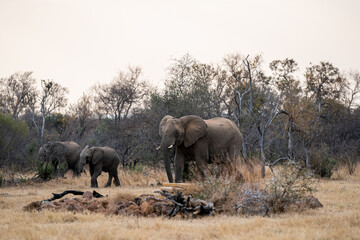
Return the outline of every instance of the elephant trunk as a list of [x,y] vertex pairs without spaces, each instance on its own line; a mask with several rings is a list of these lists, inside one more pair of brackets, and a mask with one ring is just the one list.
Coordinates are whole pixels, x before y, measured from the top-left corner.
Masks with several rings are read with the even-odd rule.
[[166,171],[168,179],[170,183],[173,183],[173,179],[170,163],[171,163],[170,158],[170,149],[163,147],[163,151],[164,161]]
[[163,151],[164,161],[164,163],[165,167],[169,182],[172,183],[174,182],[171,169],[170,148],[171,149],[173,145],[174,147],[175,141],[175,139],[168,137],[164,136],[164,137],[162,140],[161,147]]
[[80,176],[84,169],[84,164],[80,156],[77,159],[77,160],[74,167],[74,173],[77,175],[75,176]]
[[76,164],[74,168],[74,173],[77,175],[75,176],[80,176],[82,171],[82,166],[80,162],[80,161],[79,159],[76,163]]

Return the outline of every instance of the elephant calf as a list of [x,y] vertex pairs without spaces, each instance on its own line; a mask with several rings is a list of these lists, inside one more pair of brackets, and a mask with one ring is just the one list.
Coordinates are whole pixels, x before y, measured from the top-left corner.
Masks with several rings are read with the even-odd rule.
[[115,150],[109,147],[90,147],[86,146],[80,154],[80,161],[88,163],[90,168],[91,182],[91,187],[98,187],[97,177],[103,172],[101,171],[108,172],[109,176],[105,187],[110,187],[112,178],[114,178],[114,182],[116,186],[120,186],[120,182],[118,176],[118,171],[117,169],[120,162],[120,158]]

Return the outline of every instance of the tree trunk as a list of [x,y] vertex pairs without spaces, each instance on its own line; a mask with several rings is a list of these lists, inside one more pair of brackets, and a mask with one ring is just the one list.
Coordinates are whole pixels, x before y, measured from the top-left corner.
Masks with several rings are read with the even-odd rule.
[[265,133],[263,132],[260,138],[259,145],[260,145],[261,161],[261,175],[263,179],[265,176],[265,170],[266,158],[264,149],[264,145]]
[[40,146],[44,145],[43,144],[43,140],[44,132],[45,123],[46,119],[44,114],[43,113],[42,120],[42,126],[41,131],[40,142]]
[[246,144],[244,139],[243,138],[242,145],[242,154],[244,159],[248,158],[247,157]]
[[37,134],[38,140],[40,140],[40,134],[38,126],[35,120],[35,114],[33,111],[32,116],[32,121],[35,127]]
[[305,161],[305,166],[308,167],[310,166],[310,162],[309,164],[310,158],[310,149],[306,148],[305,149],[306,158]]
[[289,120],[288,137],[288,154],[290,159],[293,160],[294,160],[295,156],[294,158],[293,143],[292,129],[293,121],[291,117]]

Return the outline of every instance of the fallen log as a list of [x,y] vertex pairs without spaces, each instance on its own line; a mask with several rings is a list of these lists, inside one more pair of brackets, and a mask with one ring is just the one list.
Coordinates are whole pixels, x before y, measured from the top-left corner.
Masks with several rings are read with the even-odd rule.
[[[62,198],[64,196],[68,194],[79,195],[83,195],[84,193],[85,192],[74,190],[67,190],[62,193],[58,194],[56,193],[52,193],[53,195],[53,197],[49,199],[43,200],[40,202],[46,201],[50,202],[51,201]],[[104,197],[103,195],[99,193],[94,190],[93,193],[93,197],[97,198],[101,198]]]
[[[43,209],[54,210],[58,211],[63,210],[70,211],[76,213],[84,212],[101,213],[108,215],[122,215],[145,216],[153,217],[160,216],[164,216],[171,218],[179,214],[188,218],[191,217],[195,218],[199,216],[213,216],[215,209],[213,203],[208,203],[203,200],[194,198],[190,195],[185,195],[178,191],[175,195],[165,190],[155,191],[161,195],[147,194],[143,194],[137,197],[132,201],[118,201],[114,202],[108,199],[100,200],[92,199],[105,197],[99,193],[87,191],[85,192],[72,190],[68,190],[61,193],[53,193],[53,197],[45,200],[33,202],[24,207],[24,211],[31,211],[35,210],[40,211]],[[68,194],[82,195],[82,198],[61,198]],[[61,200],[58,201],[53,201],[59,199]]]
[[192,217],[195,218],[198,216],[213,216],[215,211],[214,204],[211,202],[207,203],[198,199],[194,199],[190,194],[186,197],[179,191],[174,195],[173,195],[166,190],[162,189],[161,191],[156,191],[156,193],[158,193],[174,204],[174,206],[172,210],[168,212],[167,217],[171,218],[175,216],[179,213],[183,213],[188,219],[189,217],[189,213],[192,213]]

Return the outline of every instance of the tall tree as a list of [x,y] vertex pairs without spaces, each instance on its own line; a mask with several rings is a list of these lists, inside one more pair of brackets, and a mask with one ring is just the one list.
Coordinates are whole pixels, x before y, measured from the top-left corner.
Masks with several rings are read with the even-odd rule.
[[321,109],[325,99],[340,99],[341,95],[344,91],[344,87],[345,79],[340,73],[339,69],[328,62],[321,62],[317,65],[310,65],[310,67],[307,67],[305,75],[306,79],[306,91],[311,94],[315,101],[319,114],[321,114]]
[[272,72],[271,82],[275,87],[279,94],[283,111],[289,118],[282,118],[287,121],[284,125],[286,126],[286,130],[288,143],[288,152],[287,157],[292,160],[295,160],[294,145],[294,133],[296,125],[295,125],[298,120],[299,111],[304,110],[300,105],[300,95],[302,90],[300,86],[300,81],[293,75],[299,70],[297,62],[292,59],[287,58],[283,60],[275,60],[270,63],[269,66]]
[[214,116],[214,112],[213,109],[218,107],[215,106],[218,102],[211,93],[215,87],[213,81],[216,74],[216,71],[214,67],[210,65],[201,63],[188,54],[179,59],[174,59],[168,70],[167,78],[165,82],[165,89],[163,99],[167,108],[167,114],[178,116],[193,114],[206,118],[210,118]]
[[269,66],[273,74],[271,80],[274,85],[279,92],[282,98],[287,98],[288,101],[291,96],[298,96],[301,92],[300,81],[293,75],[299,70],[297,62],[292,59],[287,58],[283,60],[275,60],[270,63]]

